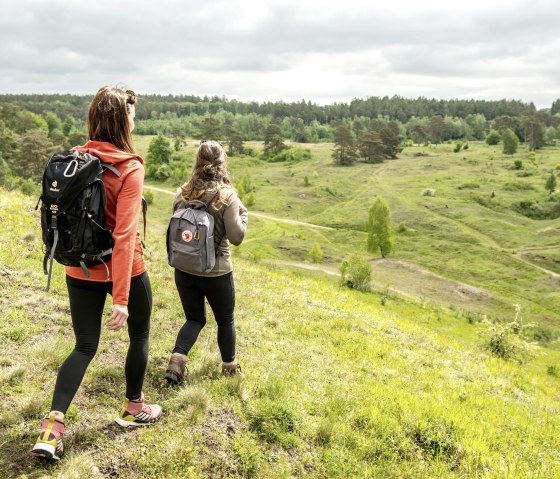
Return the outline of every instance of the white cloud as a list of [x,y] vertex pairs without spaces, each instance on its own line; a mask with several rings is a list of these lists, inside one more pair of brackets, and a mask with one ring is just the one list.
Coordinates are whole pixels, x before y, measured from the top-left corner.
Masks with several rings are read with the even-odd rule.
[[515,98],[547,106],[560,95],[559,68],[556,59],[560,50],[556,29],[560,19],[560,6],[551,1],[501,0],[473,0],[461,3],[437,0],[411,1],[395,0],[381,6],[370,0],[325,1],[313,0],[226,0],[201,2],[162,0],[76,2],[71,0],[10,0],[4,3],[0,27],[0,92],[62,92],[91,93],[101,85],[123,82],[140,92],[207,94],[258,100],[297,100],[304,98],[324,103],[374,95],[425,96],[443,98]]

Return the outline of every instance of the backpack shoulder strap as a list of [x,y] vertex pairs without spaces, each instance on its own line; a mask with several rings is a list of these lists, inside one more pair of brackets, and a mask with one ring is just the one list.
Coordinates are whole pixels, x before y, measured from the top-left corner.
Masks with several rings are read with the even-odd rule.
[[120,171],[114,166],[112,164],[106,163],[100,161],[100,163],[104,171],[109,170],[113,172],[117,177],[120,177],[121,175]]

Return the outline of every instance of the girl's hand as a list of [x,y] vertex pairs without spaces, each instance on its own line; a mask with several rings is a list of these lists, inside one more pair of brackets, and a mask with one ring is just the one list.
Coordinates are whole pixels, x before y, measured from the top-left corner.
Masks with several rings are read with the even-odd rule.
[[112,331],[117,331],[123,327],[127,320],[129,315],[128,312],[128,308],[126,305],[114,304],[112,308],[112,314],[109,318],[106,324],[107,328]]

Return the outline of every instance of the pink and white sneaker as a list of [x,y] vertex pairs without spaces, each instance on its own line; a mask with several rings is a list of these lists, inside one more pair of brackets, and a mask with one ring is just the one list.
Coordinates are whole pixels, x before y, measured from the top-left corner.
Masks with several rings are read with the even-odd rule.
[[62,437],[64,433],[64,423],[56,420],[54,412],[50,412],[49,416],[42,421],[40,428],[40,434],[32,450],[32,454],[35,456],[52,460],[58,460],[63,456],[64,452]]
[[121,426],[127,428],[132,428],[149,425],[158,420],[162,413],[161,405],[153,404],[146,404],[144,401],[144,394],[142,393],[140,398],[133,401],[125,398],[122,409],[119,414],[115,419],[115,422]]

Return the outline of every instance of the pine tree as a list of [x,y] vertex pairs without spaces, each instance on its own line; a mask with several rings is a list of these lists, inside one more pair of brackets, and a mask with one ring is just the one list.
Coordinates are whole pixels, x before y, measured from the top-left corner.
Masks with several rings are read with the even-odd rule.
[[384,157],[384,146],[381,140],[379,133],[375,131],[366,131],[361,135],[358,147],[361,158],[367,163],[379,163],[383,161]]
[[237,153],[243,153],[244,149],[244,144],[243,137],[240,131],[236,129],[230,124],[224,125],[224,130],[226,143],[228,147],[228,155],[233,156]]
[[357,160],[357,150],[356,143],[349,129],[341,123],[336,128],[334,134],[334,148],[332,156],[336,164],[341,165],[351,165]]
[[281,129],[279,124],[275,122],[271,122],[266,129],[265,133],[264,146],[264,153],[266,157],[270,157],[275,155],[279,153],[287,147],[284,143],[284,140],[281,134]]
[[212,140],[219,141],[222,137],[222,130],[220,122],[215,118],[210,116],[206,116],[202,121],[200,131],[198,136],[202,140]]
[[366,227],[368,233],[367,250],[372,253],[379,251],[383,259],[394,250],[394,234],[391,225],[391,216],[389,206],[384,198],[377,196],[374,201],[369,211],[369,215]]

